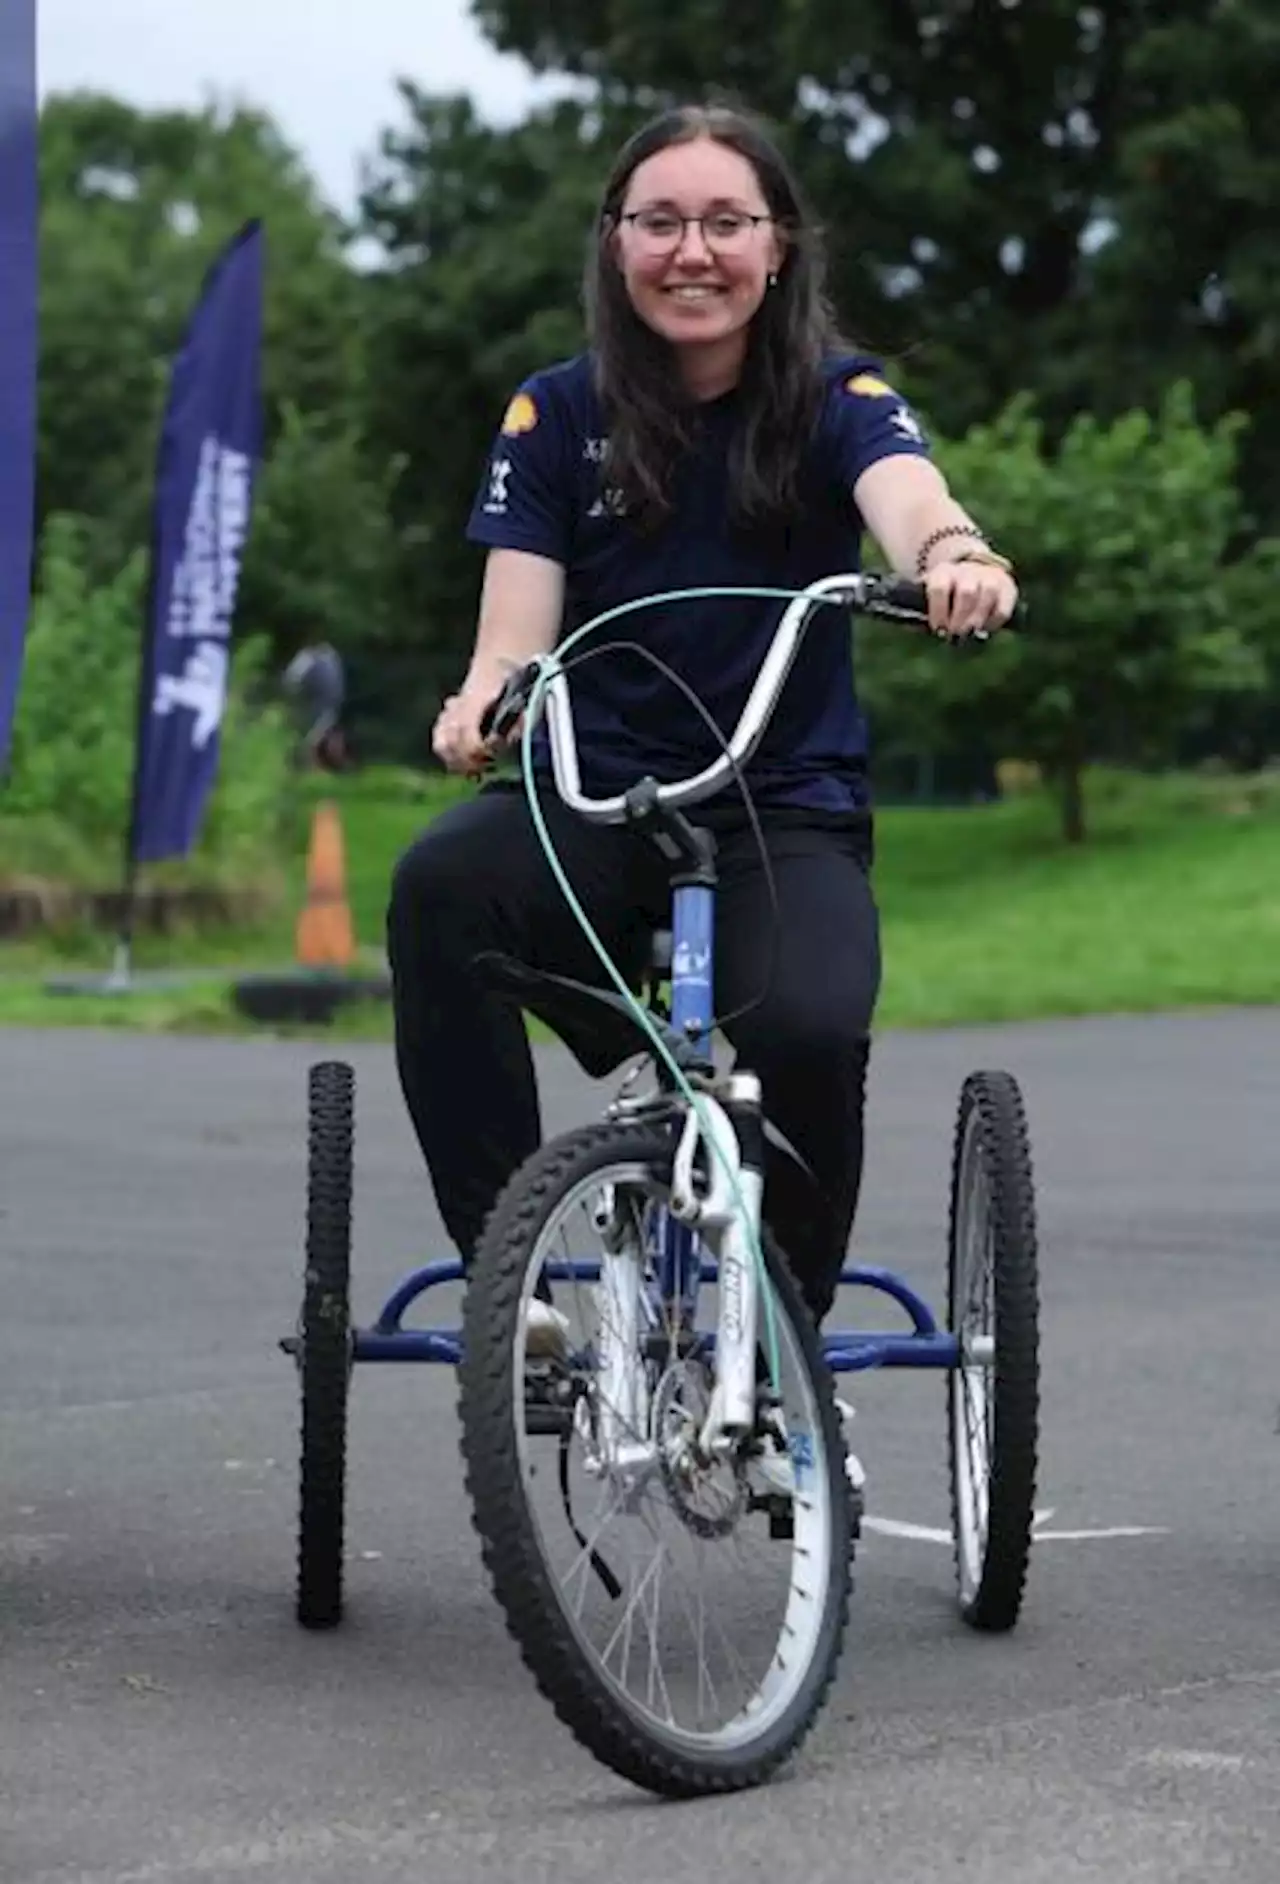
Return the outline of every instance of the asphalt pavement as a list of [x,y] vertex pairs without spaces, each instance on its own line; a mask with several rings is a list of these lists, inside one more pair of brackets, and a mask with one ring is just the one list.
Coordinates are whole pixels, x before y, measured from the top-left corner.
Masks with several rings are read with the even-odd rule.
[[[491,1597],[461,1487],[452,1376],[440,1368],[362,1368],[353,1389],[348,1623],[332,1636],[305,1636],[292,1621],[297,1411],[295,1375],[275,1344],[294,1324],[301,1272],[307,1044],[62,1032],[0,1033],[0,1879],[6,1884],[324,1884],[598,1879],[611,1884],[702,1876],[983,1884],[1275,1884],[1280,1842],[1280,1009],[883,1037],[873,1057],[869,1166],[856,1251],[941,1298],[950,1135],[959,1083],[971,1067],[1006,1066],[1023,1082],[1036,1160],[1043,1274],[1042,1509],[1023,1620],[1010,1638],[982,1640],[962,1628],[952,1598],[941,1378],[901,1372],[854,1381],[871,1511],[842,1673],[821,1724],[785,1778],[754,1794],[671,1807],[630,1789],[574,1744],[534,1689]],[[356,1308],[368,1320],[398,1276],[442,1246],[386,1047],[343,1048],[358,1070]],[[602,1097],[557,1050],[539,1054],[549,1128],[587,1117]],[[839,1321],[876,1319],[846,1295]]]

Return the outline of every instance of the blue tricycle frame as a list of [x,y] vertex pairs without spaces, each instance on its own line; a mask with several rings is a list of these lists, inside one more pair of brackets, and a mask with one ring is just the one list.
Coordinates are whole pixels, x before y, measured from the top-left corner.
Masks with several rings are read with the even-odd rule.
[[[853,1265],[841,1270],[840,1285],[871,1289],[896,1302],[911,1319],[911,1331],[827,1331],[823,1336],[824,1356],[833,1372],[840,1373],[885,1368],[952,1369],[959,1363],[959,1340],[954,1334],[940,1328],[927,1302],[896,1273],[880,1267]],[[353,1330],[351,1346],[352,1362],[457,1364],[461,1356],[461,1332],[447,1328],[405,1328],[402,1318],[431,1288],[464,1280],[462,1261],[442,1259],[421,1266],[398,1284],[371,1325]],[[549,1281],[595,1282],[600,1278],[600,1263],[585,1259],[572,1262],[547,1262],[544,1273]],[[713,1285],[717,1278],[715,1263],[703,1261],[699,1266],[700,1282]],[[670,1232],[682,1239],[690,1235],[685,1226],[669,1223]]]
[[[931,1307],[903,1277],[884,1267],[854,1265],[842,1269],[841,1286],[872,1290],[892,1300],[910,1317],[910,1331],[825,1331],[822,1344],[829,1368],[837,1374],[883,1368],[951,1370],[959,1363],[960,1343],[956,1335],[940,1327]],[[714,885],[686,883],[673,890],[671,930],[655,934],[649,973],[651,987],[670,975],[670,1025],[703,1052],[710,1053],[713,985],[710,966],[714,941]],[[399,1282],[370,1326],[353,1329],[350,1351],[353,1363],[424,1363],[456,1366],[462,1354],[461,1332],[455,1328],[406,1328],[404,1316],[433,1288],[464,1280],[464,1265],[457,1258],[429,1261]],[[654,1294],[661,1304],[681,1300],[691,1318],[699,1287],[717,1281],[715,1264],[699,1254],[694,1232],[662,1211],[657,1241]],[[547,1281],[598,1281],[599,1262],[583,1260],[545,1264]]]

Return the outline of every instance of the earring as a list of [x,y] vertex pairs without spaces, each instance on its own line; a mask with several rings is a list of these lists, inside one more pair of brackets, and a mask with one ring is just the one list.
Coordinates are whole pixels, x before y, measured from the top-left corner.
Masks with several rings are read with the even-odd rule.
[[778,276],[776,272],[771,272],[767,279],[767,284],[770,289],[775,289],[778,284]]

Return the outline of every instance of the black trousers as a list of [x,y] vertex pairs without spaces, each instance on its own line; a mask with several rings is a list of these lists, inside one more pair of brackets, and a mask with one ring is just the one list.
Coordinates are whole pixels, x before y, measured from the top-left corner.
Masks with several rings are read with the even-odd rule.
[[[779,907],[776,931],[757,839],[743,817],[719,823],[715,969],[716,1014],[752,1004],[724,1029],[739,1062],[761,1076],[766,1114],[809,1164],[816,1186],[775,1150],[766,1168],[764,1212],[819,1322],[830,1309],[854,1218],[862,1171],[864,1096],[870,1026],[880,980],[879,924],[869,881],[869,827],[761,812]],[[503,951],[535,967],[606,986],[601,966],[563,897],[543,853],[521,786],[496,785],[440,815],[402,857],[394,874],[387,920],[398,1076],[447,1231],[468,1262],[499,1189],[542,1139],[533,1061],[519,1007],[495,993],[475,963],[484,951]],[[630,980],[641,975],[652,930],[670,922],[669,870],[651,840],[625,828],[590,826],[568,811],[550,788],[541,800],[556,854],[610,957]]]

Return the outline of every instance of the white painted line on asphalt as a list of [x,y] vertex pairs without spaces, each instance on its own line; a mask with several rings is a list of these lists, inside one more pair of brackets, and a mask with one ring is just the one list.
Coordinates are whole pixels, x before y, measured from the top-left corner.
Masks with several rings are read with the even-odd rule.
[[1179,1770],[1220,1772],[1240,1772],[1248,1763],[1245,1756],[1195,1749],[1160,1748],[1138,1756],[1138,1765]]
[[[1054,1507],[1035,1512],[1032,1531],[1032,1542],[1075,1542],[1123,1539],[1170,1535],[1167,1527],[1141,1526],[1117,1526],[1097,1528],[1050,1530],[1043,1528],[1056,1514]],[[950,1529],[942,1529],[867,1513],[862,1519],[863,1529],[888,1537],[934,1544],[949,1547],[954,1541]]]
[[862,1528],[890,1537],[948,1545],[952,1544],[952,1533],[948,1530],[938,1530],[907,1522],[867,1514],[862,1519]]
[[1094,1529],[1033,1532],[1033,1541],[1037,1543],[1063,1541],[1085,1541],[1165,1536],[1170,1534],[1168,1527],[1130,1526],[1118,1526]]

